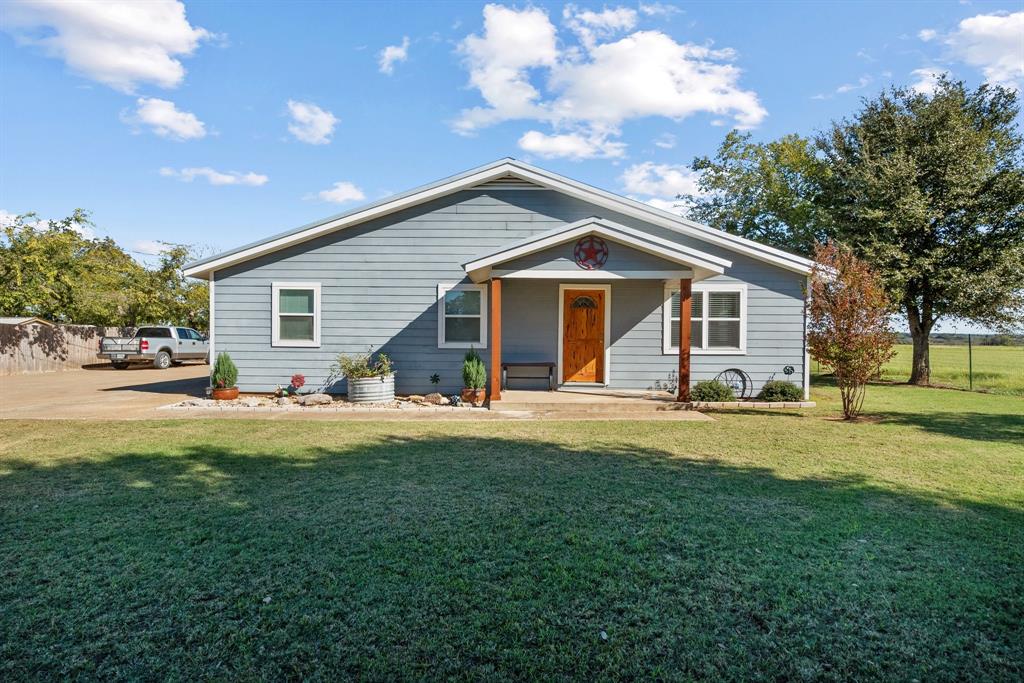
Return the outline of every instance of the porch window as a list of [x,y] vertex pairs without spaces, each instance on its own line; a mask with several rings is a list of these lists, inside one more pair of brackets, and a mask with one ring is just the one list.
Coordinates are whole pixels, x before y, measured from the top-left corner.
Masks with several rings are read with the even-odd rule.
[[321,283],[299,282],[274,282],[272,286],[272,346],[289,347],[320,347],[321,307]]
[[[691,304],[691,349],[694,354],[744,354],[746,350],[746,285],[707,284],[693,286]],[[668,354],[679,354],[680,295],[677,288],[668,288],[666,292],[663,319],[663,353]]]
[[438,348],[486,348],[487,300],[487,285],[465,284],[438,284]]

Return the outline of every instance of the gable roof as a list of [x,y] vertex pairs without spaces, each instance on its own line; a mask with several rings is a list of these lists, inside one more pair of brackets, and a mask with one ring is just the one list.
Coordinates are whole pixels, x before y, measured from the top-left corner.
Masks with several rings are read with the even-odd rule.
[[595,234],[624,244],[674,263],[705,271],[702,275],[722,274],[726,268],[733,264],[729,261],[621,224],[598,217],[591,217],[573,223],[557,227],[502,246],[477,256],[462,265],[473,281],[478,281],[493,266],[562,244],[588,234]]
[[21,317],[16,316],[12,317],[0,317],[0,324],[19,326],[30,324],[38,324],[49,327],[56,327],[53,322],[37,317],[31,316]]
[[809,273],[812,264],[810,260],[691,221],[669,212],[571,179],[511,158],[505,158],[344,213],[339,214],[185,265],[184,275],[206,279],[215,271],[259,256],[456,192],[486,184],[524,189],[550,189],[725,248],[794,272]]

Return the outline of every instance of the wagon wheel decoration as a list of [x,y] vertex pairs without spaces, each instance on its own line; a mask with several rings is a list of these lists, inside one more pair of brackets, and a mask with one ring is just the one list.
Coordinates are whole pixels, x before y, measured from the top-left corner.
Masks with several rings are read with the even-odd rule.
[[752,382],[749,376],[743,370],[736,368],[732,368],[722,371],[714,378],[730,387],[733,391],[736,397],[740,399],[749,398],[749,394],[752,389]]
[[592,235],[581,238],[577,243],[574,250],[574,259],[577,265],[587,270],[593,270],[602,268],[605,264],[608,258],[609,252],[608,247],[605,241],[599,237]]

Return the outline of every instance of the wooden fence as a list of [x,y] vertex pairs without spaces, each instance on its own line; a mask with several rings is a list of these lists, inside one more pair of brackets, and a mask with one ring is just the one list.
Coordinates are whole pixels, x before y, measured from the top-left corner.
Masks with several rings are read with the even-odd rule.
[[108,328],[89,326],[59,325],[53,327],[36,323],[22,325],[0,324],[0,376],[40,372],[49,372],[79,369],[84,365],[103,362],[96,357],[99,339],[103,336],[122,334],[121,328]]

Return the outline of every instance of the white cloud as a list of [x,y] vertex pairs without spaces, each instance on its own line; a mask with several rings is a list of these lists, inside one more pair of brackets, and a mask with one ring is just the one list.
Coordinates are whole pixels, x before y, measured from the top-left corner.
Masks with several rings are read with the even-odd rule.
[[680,215],[685,215],[686,211],[686,207],[682,200],[654,198],[648,198],[640,200],[649,205],[659,209]]
[[519,147],[525,151],[547,158],[567,158],[577,160],[593,158],[614,158],[623,156],[626,144],[608,139],[608,135],[569,133],[548,135],[533,129],[525,133],[518,141]]
[[812,96],[811,99],[816,100],[826,100],[834,98],[836,94],[843,94],[864,88],[873,81],[871,75],[862,75],[856,83],[846,83],[839,86],[831,93],[826,94],[820,93]]
[[849,83],[841,85],[836,88],[836,93],[841,94],[856,90],[863,89],[872,82],[872,77],[865,75],[859,78],[856,84],[851,84]]
[[409,37],[403,37],[401,45],[387,46],[379,52],[379,72],[389,75],[393,74],[395,62],[406,62],[408,55],[408,50],[410,43]]
[[70,69],[89,78],[126,93],[132,93],[140,83],[150,83],[165,88],[174,88],[184,80],[185,70],[179,58],[192,55],[201,41],[215,37],[203,28],[192,26],[187,19],[184,4],[175,0],[150,0],[146,2],[73,2],[21,0],[6,4],[0,16],[0,24],[15,36],[18,42],[38,47],[48,56],[63,60]]
[[676,136],[670,133],[664,133],[654,140],[654,145],[660,148],[670,149],[676,146],[677,140]]
[[201,138],[206,135],[205,124],[192,113],[178,110],[175,104],[171,101],[155,98],[139,98],[136,103],[137,107],[134,115],[122,116],[124,122],[135,125],[144,124],[150,126],[157,135],[178,140],[184,140]]
[[936,30],[930,28],[926,28],[919,31],[917,35],[919,39],[925,42],[928,42],[936,38],[938,34]]
[[660,16],[667,17],[682,12],[682,10],[675,6],[670,4],[664,4],[659,2],[649,3],[650,4],[639,3],[639,11],[646,16]]
[[[471,86],[477,89],[487,105],[464,110],[454,123],[454,131],[466,134],[503,121],[526,119],[548,123],[556,130],[547,139],[571,134],[583,140],[617,137],[623,121],[657,115],[677,120],[701,112],[732,118],[739,128],[758,126],[767,114],[755,92],[739,88],[740,69],[729,62],[736,57],[733,50],[678,42],[660,31],[637,31],[613,40],[608,36],[633,29],[637,12],[627,7],[588,13],[567,7],[567,26],[578,35],[580,45],[559,45],[556,30],[544,10],[532,7],[519,10],[488,4],[484,10],[484,32],[466,37],[460,45]],[[565,147],[574,155],[579,148],[578,140]],[[533,77],[547,85],[543,94],[534,83]]]
[[288,126],[288,130],[298,140],[311,144],[327,144],[331,142],[330,138],[336,125],[340,121],[333,114],[310,102],[304,102],[289,100],[287,104],[292,121]]
[[678,195],[699,194],[698,180],[700,175],[683,165],[659,164],[649,161],[633,165],[624,170],[620,178],[626,191],[631,194],[658,197],[668,197],[673,198]]
[[1024,87],[1024,11],[1011,14],[982,14],[961,21],[956,30],[946,36],[944,42],[955,59],[982,70],[988,82],[1018,89]]
[[608,38],[618,33],[633,29],[637,22],[637,11],[631,8],[621,7],[611,9],[605,8],[600,12],[589,10],[581,10],[572,4],[564,6],[563,17],[567,27],[579,36],[581,42],[589,48],[593,46],[598,38]]
[[555,28],[544,11],[537,8],[529,8],[519,11],[490,3],[484,9],[484,36],[469,35],[458,45],[469,73],[470,85],[479,90],[489,107],[476,107],[463,111],[455,124],[456,132],[467,133],[508,119],[545,118],[544,110],[537,102],[541,95],[530,82],[527,72],[530,68],[553,66],[558,58]]
[[365,199],[365,195],[363,191],[354,184],[347,181],[340,181],[335,183],[331,188],[318,192],[316,195],[320,200],[339,204],[351,201],[359,201]]
[[205,178],[210,185],[229,185],[262,186],[268,182],[268,176],[252,172],[244,173],[234,171],[226,172],[220,172],[208,167],[191,167],[178,170],[171,168],[165,167],[160,169],[160,175],[179,179],[184,182],[191,182],[197,178]]
[[933,94],[935,90],[940,76],[949,72],[943,69],[932,67],[926,67],[913,70],[911,73],[917,80],[909,86],[910,88],[922,94],[929,95]]
[[137,240],[132,243],[131,251],[145,255],[156,256],[161,254],[168,247],[164,243],[154,240]]

